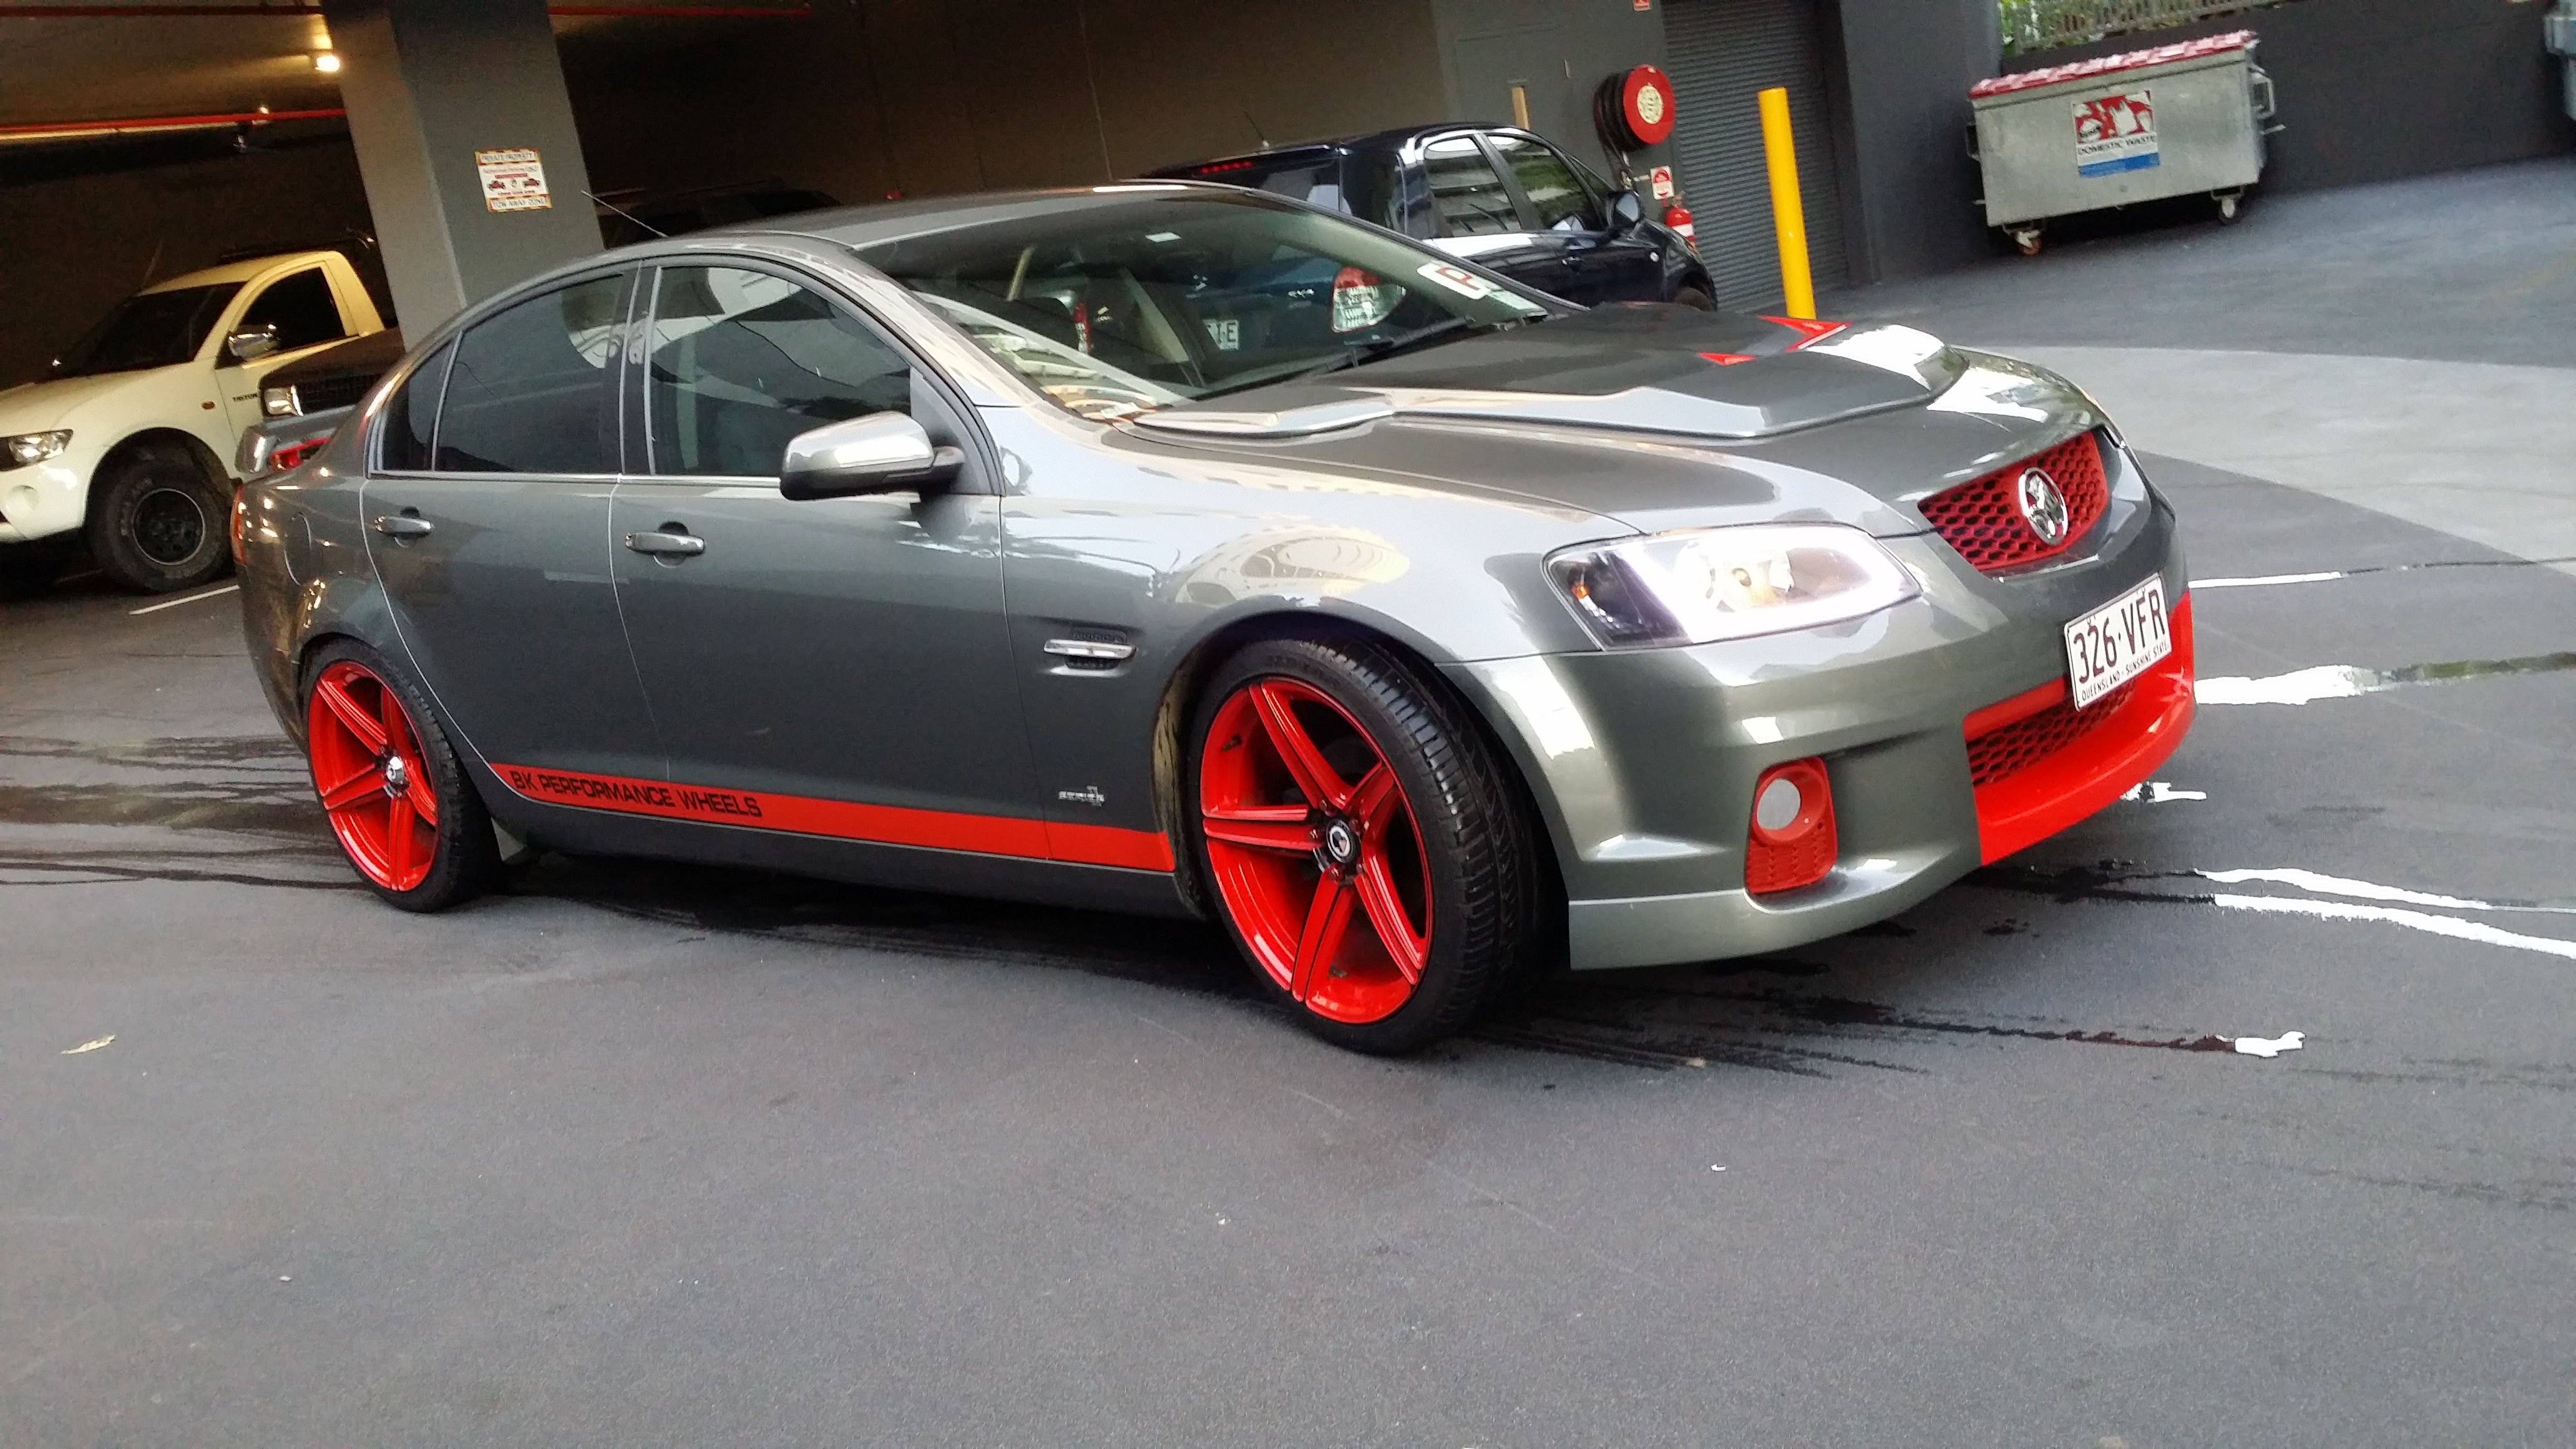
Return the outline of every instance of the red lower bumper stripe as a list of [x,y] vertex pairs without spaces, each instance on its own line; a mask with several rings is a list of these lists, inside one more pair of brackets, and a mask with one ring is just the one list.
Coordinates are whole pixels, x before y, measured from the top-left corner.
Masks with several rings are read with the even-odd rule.
[[720,789],[641,779],[497,764],[493,768],[507,787],[524,798],[541,803],[832,838],[1063,862],[1169,872],[1175,867],[1167,838],[1158,832],[876,805],[781,794]]
[[[1982,861],[1990,863],[2055,834],[2100,811],[2147,778],[2178,747],[2194,718],[2194,650],[2189,596],[2171,610],[2172,652],[2128,685],[2117,702],[2104,702],[2112,714],[2060,749],[1974,791]],[[2063,680],[1970,714],[1963,732],[1970,740],[2048,708],[2065,697]]]

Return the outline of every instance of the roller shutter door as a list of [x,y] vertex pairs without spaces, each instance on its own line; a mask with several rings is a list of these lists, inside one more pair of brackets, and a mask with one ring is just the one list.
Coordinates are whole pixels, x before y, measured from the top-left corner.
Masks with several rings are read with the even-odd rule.
[[1667,64],[1678,106],[1674,137],[1679,178],[1694,218],[1701,252],[1723,306],[1738,311],[1775,306],[1783,295],[1758,110],[1758,92],[1779,85],[1788,91],[1813,279],[1819,290],[1847,281],[1840,198],[1825,93],[1821,29],[1815,0],[1666,0]]

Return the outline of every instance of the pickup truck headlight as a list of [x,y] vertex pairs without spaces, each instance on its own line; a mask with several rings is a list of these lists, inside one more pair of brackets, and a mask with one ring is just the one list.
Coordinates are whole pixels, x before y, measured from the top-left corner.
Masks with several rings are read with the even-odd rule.
[[1608,647],[1703,643],[1791,631],[1855,619],[1918,596],[1921,586],[1897,558],[1864,531],[1843,525],[1778,524],[1689,530],[1567,550],[1549,557],[1548,571],[1593,634]]
[[271,417],[297,416],[301,411],[294,388],[290,385],[272,384],[262,387],[262,403],[263,415]]
[[0,438],[0,469],[30,466],[59,455],[67,448],[73,434],[68,429],[17,435]]

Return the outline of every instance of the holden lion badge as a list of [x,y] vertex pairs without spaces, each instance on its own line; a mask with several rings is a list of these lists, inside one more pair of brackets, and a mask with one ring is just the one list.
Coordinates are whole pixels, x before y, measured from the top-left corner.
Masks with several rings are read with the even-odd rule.
[[2043,543],[2053,547],[2065,538],[2069,522],[2069,511],[2062,493],[2048,473],[2036,466],[2021,473],[2018,488],[2019,509],[2028,524]]

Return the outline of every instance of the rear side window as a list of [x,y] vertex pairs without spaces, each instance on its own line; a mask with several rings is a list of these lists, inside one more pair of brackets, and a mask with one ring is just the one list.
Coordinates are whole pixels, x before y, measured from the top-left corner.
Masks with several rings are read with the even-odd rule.
[[291,274],[267,286],[245,310],[238,327],[247,330],[266,324],[276,327],[279,351],[292,350],[344,338],[347,334],[325,272],[319,266]]
[[650,326],[646,400],[652,472],[663,475],[776,477],[791,438],[826,423],[912,407],[910,360],[866,324],[811,290],[765,272],[722,266],[661,268]]
[[379,428],[378,469],[389,472],[421,472],[430,469],[432,432],[453,348],[445,345],[412,373],[389,400]]
[[613,275],[584,281],[522,301],[468,329],[457,343],[435,437],[436,471],[609,476],[619,470],[613,379],[621,278]]
[[1521,232],[1523,225],[1508,191],[1480,144],[1472,137],[1458,136],[1435,141],[1424,147],[1424,168],[1443,236],[1467,236]]
[[1494,135],[1488,138],[1531,204],[1540,229],[1562,231],[1601,231],[1607,227],[1589,192],[1566,159],[1549,147],[1516,136]]

